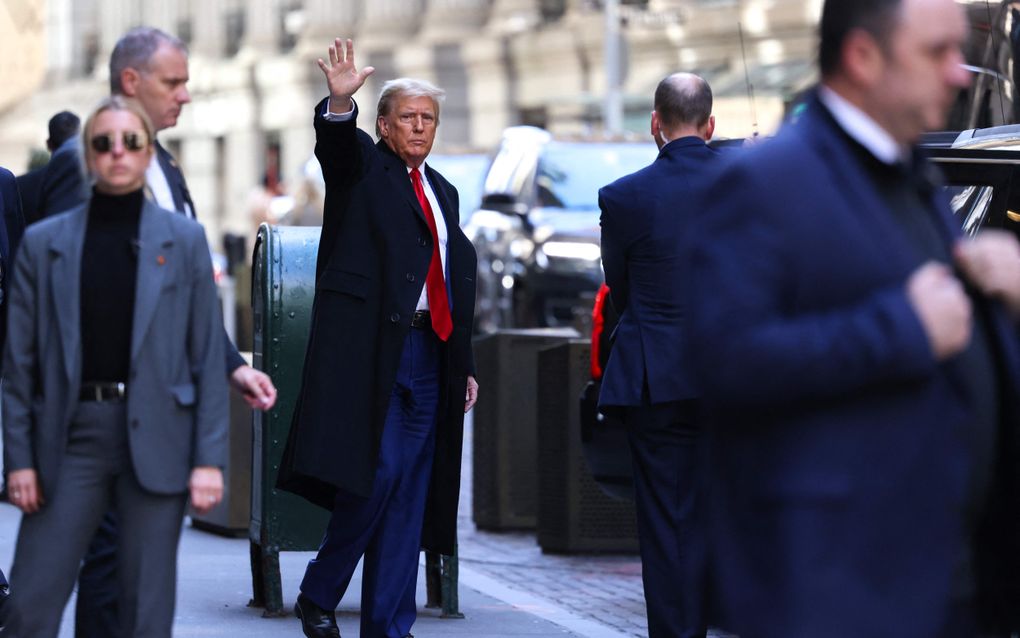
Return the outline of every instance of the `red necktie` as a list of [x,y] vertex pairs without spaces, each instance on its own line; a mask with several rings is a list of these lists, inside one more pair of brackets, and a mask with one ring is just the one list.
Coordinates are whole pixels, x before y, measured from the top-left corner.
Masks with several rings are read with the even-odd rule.
[[426,280],[426,288],[433,330],[442,341],[447,341],[452,331],[452,324],[440,252],[440,244],[435,217],[428,200],[425,195],[419,170],[415,168],[410,171],[411,179],[416,196],[423,211],[433,240],[433,249],[431,261]]

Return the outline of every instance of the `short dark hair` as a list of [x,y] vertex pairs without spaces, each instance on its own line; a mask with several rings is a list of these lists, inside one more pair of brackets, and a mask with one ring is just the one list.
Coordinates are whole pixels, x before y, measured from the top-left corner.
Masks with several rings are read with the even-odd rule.
[[124,69],[133,68],[142,71],[147,70],[151,58],[161,44],[165,43],[187,54],[187,47],[182,40],[154,27],[136,27],[125,34],[118,40],[111,54],[109,66],[110,74],[110,85],[111,93],[115,95],[122,95],[121,74]]
[[823,7],[820,23],[819,69],[823,77],[831,75],[842,66],[842,49],[847,37],[852,31],[860,29],[870,34],[884,50],[888,50],[890,36],[898,23],[898,14],[902,6],[902,0],[826,0]]
[[709,83],[699,76],[683,73],[677,73],[666,77],[657,86],[654,97],[654,108],[662,125],[670,129],[683,125],[703,126],[709,119],[712,113],[713,97]]
[[80,131],[80,118],[72,112],[66,111],[61,111],[53,116],[48,123],[48,136],[47,145],[51,151],[62,145],[66,140],[75,136]]

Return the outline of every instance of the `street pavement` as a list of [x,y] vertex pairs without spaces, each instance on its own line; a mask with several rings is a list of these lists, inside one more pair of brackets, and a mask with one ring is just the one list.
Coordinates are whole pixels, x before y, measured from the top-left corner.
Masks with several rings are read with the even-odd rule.
[[[465,619],[441,619],[438,610],[424,609],[425,593],[424,577],[420,575],[418,588],[419,616],[412,630],[416,638],[472,636],[478,638],[583,636],[587,638],[627,638],[646,635],[639,560],[636,556],[552,556],[543,554],[531,533],[494,534],[476,530],[470,519],[470,446],[471,420],[466,425],[464,490],[461,503],[460,534],[460,609]],[[302,636],[298,622],[292,615],[284,618],[262,618],[261,610],[247,607],[251,592],[248,539],[224,538],[195,529],[185,523],[179,553],[178,588],[174,635],[179,638]],[[291,607],[311,552],[284,552],[280,558],[285,607]],[[0,505],[0,566],[9,569],[20,515],[11,505]],[[336,615],[344,638],[358,636],[358,609],[361,574],[357,574]],[[73,638],[73,597],[65,612],[60,638]]]

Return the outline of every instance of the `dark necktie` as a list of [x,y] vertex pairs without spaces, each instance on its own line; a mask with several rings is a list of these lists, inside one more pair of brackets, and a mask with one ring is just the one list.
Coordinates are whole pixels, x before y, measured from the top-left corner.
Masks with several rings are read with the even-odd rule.
[[423,211],[433,240],[433,248],[431,261],[426,279],[426,285],[427,297],[430,308],[432,328],[442,341],[447,341],[452,331],[452,324],[440,252],[440,243],[437,228],[437,223],[431,206],[425,195],[419,170],[415,168],[410,171],[411,179],[416,196]]

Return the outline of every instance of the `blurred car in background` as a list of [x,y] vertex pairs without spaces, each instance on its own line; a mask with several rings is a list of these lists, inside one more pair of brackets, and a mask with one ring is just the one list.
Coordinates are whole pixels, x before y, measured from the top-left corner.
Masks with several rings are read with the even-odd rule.
[[476,325],[478,332],[490,332],[503,328],[554,327],[576,327],[584,334],[589,330],[592,302],[603,279],[599,242],[600,231],[597,195],[599,188],[650,163],[658,153],[653,143],[573,141],[557,140],[545,130],[524,126],[507,128],[487,170],[482,189],[480,208],[471,215],[464,227],[478,254]]
[[459,198],[459,216],[461,227],[465,225],[471,214],[479,208],[481,201],[482,185],[490,160],[486,154],[431,154],[427,159],[427,163],[439,172],[457,189]]

